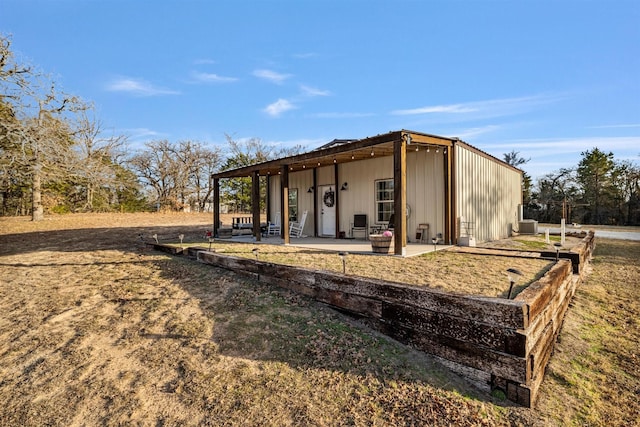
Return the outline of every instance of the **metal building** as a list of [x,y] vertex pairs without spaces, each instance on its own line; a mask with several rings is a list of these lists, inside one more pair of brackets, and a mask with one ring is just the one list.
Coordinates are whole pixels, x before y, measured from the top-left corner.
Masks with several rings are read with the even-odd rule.
[[[214,185],[214,230],[219,222],[220,179],[252,176],[253,183],[252,200],[260,199],[260,179],[266,179],[267,192],[266,196],[267,216],[273,222],[277,214],[283,230],[289,230],[289,221],[299,221],[304,211],[308,212],[303,233],[309,236],[338,238],[343,237],[366,238],[368,234],[390,227],[394,229],[394,249],[396,255],[404,255],[407,242],[436,239],[439,243],[454,244],[470,236],[478,242],[508,237],[518,221],[518,209],[522,201],[522,171],[456,138],[449,138],[412,131],[402,130],[356,140],[335,140],[313,151],[211,175]],[[260,203],[255,202],[253,212],[253,233],[260,240]],[[357,227],[358,236],[353,222],[365,220],[366,227]],[[281,234],[288,244],[289,233]]]

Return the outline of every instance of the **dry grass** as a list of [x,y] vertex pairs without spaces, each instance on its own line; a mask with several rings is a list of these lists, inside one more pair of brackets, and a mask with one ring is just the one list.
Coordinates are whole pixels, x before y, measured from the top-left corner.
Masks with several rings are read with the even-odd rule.
[[[637,421],[637,392],[638,292],[639,260],[636,246],[619,247],[600,242],[593,279],[580,288],[544,384],[538,412],[514,407],[483,394],[427,356],[366,329],[354,321],[295,294],[259,284],[226,271],[149,251],[138,243],[138,233],[201,235],[211,221],[209,215],[69,215],[34,224],[25,219],[0,218],[0,394],[3,398],[0,425],[457,425],[556,424],[590,422],[595,426],[603,420]],[[565,402],[573,402],[572,410],[566,411]],[[563,379],[579,377],[579,383]]]
[[544,381],[539,405],[550,420],[557,425],[598,425],[640,426],[640,407],[638,403],[640,392],[640,244],[636,242],[599,239],[592,267],[593,271],[576,294],[567,315]]
[[[519,269],[523,274],[516,289],[512,293],[512,297],[541,276],[553,264],[547,260],[498,256],[473,255],[442,251],[438,251],[414,257],[406,258],[387,256],[349,254],[346,263],[347,274],[421,286],[464,294],[491,296],[505,298],[509,288],[509,283],[506,271],[509,267]],[[341,259],[336,253],[279,245],[256,245],[248,243],[213,243],[212,249],[225,255],[254,259],[253,248],[259,248],[259,260],[273,263],[338,272],[344,271]]]

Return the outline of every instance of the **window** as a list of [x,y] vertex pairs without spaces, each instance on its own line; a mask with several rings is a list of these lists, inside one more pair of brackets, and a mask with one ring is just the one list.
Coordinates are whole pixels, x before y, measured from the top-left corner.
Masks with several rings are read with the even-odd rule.
[[376,214],[376,223],[384,223],[388,222],[390,217],[394,211],[394,183],[393,179],[387,179],[385,180],[381,180],[375,181],[375,192]]
[[289,190],[289,222],[298,222],[298,189],[294,188]]

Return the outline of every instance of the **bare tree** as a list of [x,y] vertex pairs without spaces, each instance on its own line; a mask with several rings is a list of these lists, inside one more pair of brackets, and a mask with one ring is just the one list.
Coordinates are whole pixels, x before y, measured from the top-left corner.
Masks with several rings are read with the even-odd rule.
[[[302,149],[300,145],[290,148],[275,149],[277,147],[266,144],[259,138],[252,138],[244,140],[234,140],[231,135],[225,134],[228,145],[228,150],[223,168],[225,170],[248,166],[272,160],[276,158],[298,154]],[[244,212],[249,209],[251,202],[251,178],[233,178],[222,181],[222,187],[224,194],[224,201],[236,211]],[[265,194],[266,190],[266,182],[261,182],[261,194]]]
[[95,210],[95,194],[101,189],[108,189],[113,192],[118,185],[118,178],[114,164],[117,158],[123,156],[123,148],[127,137],[120,135],[105,135],[101,122],[94,117],[90,117],[87,111],[83,111],[76,122],[75,137],[76,143],[75,150],[77,154],[76,163],[72,174],[77,178],[84,194],[84,210]]
[[7,37],[0,35],[0,171],[1,177],[0,184],[3,196],[3,213],[6,211],[9,197],[15,193],[22,195],[22,184],[16,173],[20,157],[15,148],[19,145],[15,130],[22,126],[17,116],[15,104],[21,97],[21,88],[26,87],[33,72],[30,67],[17,62],[11,49],[11,40]]
[[175,189],[175,185],[173,181],[169,156],[170,151],[168,148],[169,142],[165,140],[159,141],[152,141],[145,143],[145,149],[140,151],[129,159],[128,164],[141,180],[144,185],[153,191],[158,207],[170,205]]
[[42,220],[44,216],[42,201],[42,192],[43,180],[50,179],[65,174],[62,170],[67,165],[74,163],[69,160],[74,156],[71,148],[73,144],[72,131],[69,125],[68,115],[86,109],[86,105],[77,98],[58,92],[55,84],[42,74],[34,71],[31,67],[19,64],[10,49],[11,44],[8,38],[0,37],[0,85],[1,101],[5,106],[5,114],[8,108],[16,119],[3,122],[2,137],[2,164],[11,168],[12,178],[25,180],[30,184],[32,196],[32,220],[37,221]]
[[146,142],[145,148],[129,159],[129,164],[145,184],[153,191],[156,201],[160,207],[178,210],[189,209],[203,210],[212,192],[209,183],[209,177],[212,172],[219,169],[220,154],[218,149],[205,148],[200,142],[186,141],[172,143],[166,140]]
[[220,151],[218,147],[210,148],[204,146],[200,143],[195,143],[188,141],[180,142],[180,158],[184,159],[184,164],[188,172],[188,182],[189,204],[198,211],[204,211],[207,203],[211,196],[213,190],[210,184],[210,178],[211,174],[220,169]]
[[577,188],[575,182],[575,175],[573,169],[562,169],[557,172],[548,174],[538,180],[537,191],[533,197],[542,208],[542,212],[539,219],[544,222],[559,222],[565,213],[563,209],[568,203],[572,204],[577,196]]

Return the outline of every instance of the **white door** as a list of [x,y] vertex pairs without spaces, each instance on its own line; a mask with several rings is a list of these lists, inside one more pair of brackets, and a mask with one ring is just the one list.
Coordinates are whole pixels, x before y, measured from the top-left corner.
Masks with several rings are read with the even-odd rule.
[[336,186],[322,186],[321,185],[319,195],[322,199],[319,201],[321,217],[321,234],[324,236],[335,236],[336,232],[335,224],[336,220],[336,210],[335,206],[337,194],[336,193]]

